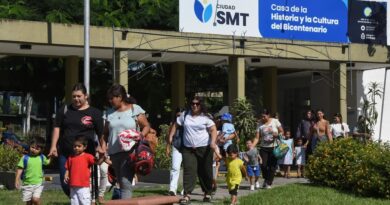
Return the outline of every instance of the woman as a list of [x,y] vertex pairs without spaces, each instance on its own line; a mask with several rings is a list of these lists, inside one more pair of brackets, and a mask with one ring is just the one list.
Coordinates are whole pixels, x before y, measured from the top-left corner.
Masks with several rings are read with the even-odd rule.
[[264,109],[261,115],[261,119],[260,124],[256,131],[256,135],[254,141],[254,146],[256,146],[260,140],[260,155],[262,159],[262,163],[261,167],[262,175],[264,179],[263,188],[269,189],[272,185],[276,169],[277,164],[277,160],[273,153],[274,148],[276,145],[276,139],[279,134],[283,134],[283,129],[279,120],[270,117],[270,112],[266,109]]
[[[54,129],[52,135],[52,139],[50,151],[48,155],[49,156],[59,157],[60,180],[62,188],[65,194],[69,196],[70,192],[69,186],[64,182],[65,168],[65,164],[68,157],[73,154],[73,146],[75,138],[82,135],[88,139],[87,152],[95,156],[95,135],[100,137],[102,136],[103,126],[102,113],[97,109],[89,105],[87,92],[85,86],[79,82],[72,88],[72,104],[63,106],[57,113],[54,123]],[[100,147],[98,147],[99,151]]]
[[311,134],[311,148],[313,153],[316,147],[319,142],[323,142],[327,141],[332,142],[333,139],[332,136],[330,132],[330,128],[329,121],[326,120],[324,115],[324,111],[322,109],[318,109],[316,112],[316,121],[312,127]]
[[176,133],[175,133],[173,138],[170,138],[169,136],[170,131],[175,124],[178,117],[180,117],[181,112],[181,108],[177,108],[175,114],[175,115],[170,125],[169,131],[167,136],[166,155],[169,158],[171,154],[172,160],[170,174],[170,178],[169,195],[174,196],[176,196],[177,189],[179,177],[180,175],[180,169],[182,161],[182,155],[180,150],[181,148],[181,142],[183,142],[179,139],[182,135],[180,134],[181,129],[177,129]]
[[104,129],[104,140],[101,144],[107,144],[108,153],[120,187],[121,195],[121,199],[132,198],[132,180],[135,175],[133,165],[129,160],[129,153],[123,150],[120,144],[118,135],[124,130],[141,128],[139,129],[144,137],[148,132],[149,134],[150,127],[146,117],[145,112],[139,105],[135,104],[135,100],[127,95],[125,88],[121,85],[115,84],[111,86],[107,92],[107,98],[114,111],[108,114]]
[[181,204],[186,204],[190,203],[190,196],[189,196],[195,187],[196,183],[196,177],[198,176],[201,187],[204,194],[203,202],[210,202],[211,200],[213,173],[212,174],[213,153],[216,148],[216,138],[217,134],[216,127],[212,119],[208,116],[205,105],[200,97],[194,97],[190,102],[191,109],[188,113],[184,112],[177,119],[175,124],[170,131],[169,138],[172,138],[179,126],[184,126],[183,144],[182,153],[184,174],[183,178],[184,194],[183,198],[180,201]]
[[334,121],[330,126],[330,128],[333,139],[344,138],[344,137],[348,137],[348,133],[350,132],[349,126],[345,123],[344,123],[342,119],[342,115],[340,113],[336,113],[334,116]]

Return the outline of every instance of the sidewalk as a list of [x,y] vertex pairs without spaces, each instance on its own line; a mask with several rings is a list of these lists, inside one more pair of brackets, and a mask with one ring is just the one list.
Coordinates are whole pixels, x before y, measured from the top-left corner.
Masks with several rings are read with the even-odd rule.
[[[44,177],[52,177],[52,181],[45,181],[45,190],[61,190],[61,187],[58,173],[47,173]],[[308,180],[304,178],[297,178],[293,177],[288,179],[281,177],[275,177],[274,182],[272,187],[276,187],[281,186],[288,184],[295,183],[308,183]],[[227,198],[231,199],[227,189],[226,183],[222,182],[223,183],[219,183],[218,188],[215,194],[212,199],[212,203],[213,202],[219,201]],[[190,196],[191,198],[191,204],[213,204],[211,203],[207,203],[203,202],[203,193],[200,187],[198,185]],[[243,180],[240,186],[239,193],[239,197],[254,193],[261,192],[265,189],[260,189],[253,191],[249,190],[250,185],[248,181]],[[168,184],[158,184],[150,183],[138,182],[134,188],[134,189],[141,188],[151,188],[156,187],[167,186],[168,191]],[[223,176],[220,176],[218,180],[221,182],[225,179]],[[260,185],[262,185],[263,179],[260,179]],[[291,176],[294,176],[293,172]]]
[[[291,178],[287,179],[282,177],[275,177],[274,180],[272,187],[276,187],[281,186],[288,184],[295,183],[309,183],[307,179],[303,178]],[[225,199],[223,198],[229,198],[230,200],[230,196],[228,192],[227,187],[225,183],[222,184],[219,184],[219,186],[213,198],[212,202],[213,202]],[[264,191],[264,189],[260,189],[253,191],[249,190],[250,186],[249,182],[244,180],[243,180],[240,186],[238,196],[245,196],[249,194],[260,192]],[[213,204],[211,203],[206,203],[202,201],[203,199],[203,193],[200,187],[194,190],[191,196],[191,204]],[[263,179],[260,179],[260,185],[262,185]]]

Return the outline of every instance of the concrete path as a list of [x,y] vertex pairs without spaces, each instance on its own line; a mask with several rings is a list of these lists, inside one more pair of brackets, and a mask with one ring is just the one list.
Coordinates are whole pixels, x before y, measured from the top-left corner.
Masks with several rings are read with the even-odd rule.
[[[296,183],[308,183],[308,180],[303,178],[290,178],[288,179],[280,177],[275,177],[274,182],[272,187],[282,186],[287,184]],[[224,199],[227,198],[230,200],[230,196],[226,185],[224,182],[224,184],[220,184],[217,190],[217,191],[213,197],[212,202],[219,201]],[[244,180],[241,184],[240,187],[238,197],[243,196],[254,193],[264,191],[264,189],[258,189],[254,191],[249,190],[250,186],[249,182]],[[200,187],[196,188],[191,196],[191,204],[213,204],[211,203],[205,203],[201,200],[203,200],[203,193]],[[262,185],[263,180],[261,178],[260,183],[261,181],[260,185]]]
[[[45,190],[52,190],[54,189],[61,190],[59,175],[56,173],[46,173],[44,176],[53,178],[51,181],[45,181]],[[287,184],[296,183],[308,183],[308,180],[303,178],[298,178],[294,177],[288,179],[280,177],[275,177],[273,187],[282,186]],[[231,199],[227,189],[226,183],[220,183],[216,192],[212,199],[212,202],[220,201],[226,198]],[[205,203],[201,200],[203,200],[203,193],[198,185],[193,192],[191,196],[191,204],[213,204],[211,203]],[[249,190],[250,185],[248,181],[243,180],[240,186],[239,193],[239,197],[258,192],[264,191],[263,189],[259,189],[254,191]],[[165,186],[167,187],[167,193],[168,191],[168,184],[160,184],[148,183],[138,182],[134,188],[134,189],[141,188],[149,188]],[[224,181],[225,178],[222,175],[217,181]],[[263,180],[260,178],[260,185],[262,185]]]

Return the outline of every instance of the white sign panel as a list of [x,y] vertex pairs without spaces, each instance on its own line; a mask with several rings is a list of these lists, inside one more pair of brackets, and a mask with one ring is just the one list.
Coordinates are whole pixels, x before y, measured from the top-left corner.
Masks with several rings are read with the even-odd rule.
[[179,4],[179,14],[180,12],[179,23],[180,31],[187,32],[228,35],[261,37],[259,30],[258,16],[259,0],[247,0],[243,1],[227,0],[180,0]]

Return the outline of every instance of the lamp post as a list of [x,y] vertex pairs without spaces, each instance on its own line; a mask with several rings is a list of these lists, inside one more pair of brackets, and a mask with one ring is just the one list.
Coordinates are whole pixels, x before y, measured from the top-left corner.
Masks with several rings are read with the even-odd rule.
[[88,94],[90,91],[90,58],[89,45],[90,33],[89,34],[90,27],[90,1],[88,0],[84,0],[84,83],[86,87]]

